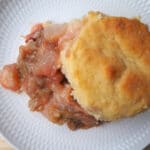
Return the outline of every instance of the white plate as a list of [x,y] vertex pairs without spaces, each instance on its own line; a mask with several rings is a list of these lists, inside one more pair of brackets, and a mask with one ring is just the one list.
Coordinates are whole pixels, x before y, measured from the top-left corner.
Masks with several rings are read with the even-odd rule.
[[[30,113],[27,104],[28,97],[24,95],[18,95],[6,90],[0,89],[0,131],[12,144],[20,150],[78,150],[130,150],[128,149],[137,150],[141,150],[144,146],[150,142],[150,112],[141,113],[141,114],[135,117],[118,121],[103,125],[97,128],[92,128],[88,130],[80,130],[73,132],[69,130],[66,126],[59,126],[51,123],[41,115],[38,113]],[[77,18],[82,16],[90,10],[98,10],[107,14],[130,17],[141,16],[144,22],[150,25],[150,0],[85,0],[19,0],[0,0],[0,67],[7,63],[15,62],[18,52],[18,46],[23,43],[23,39],[20,36],[28,33],[31,25],[41,21],[51,20],[60,22],[69,20],[73,18]]]

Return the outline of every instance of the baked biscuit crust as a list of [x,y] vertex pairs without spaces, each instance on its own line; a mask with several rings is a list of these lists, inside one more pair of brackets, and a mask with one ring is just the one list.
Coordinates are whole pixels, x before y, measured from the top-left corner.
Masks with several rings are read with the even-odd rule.
[[[61,58],[63,69],[63,71],[68,79],[73,89],[73,95],[79,103],[88,113],[92,115],[97,119],[107,121],[115,120],[120,118],[127,117],[134,115],[146,109],[150,106],[150,32],[148,31],[148,27],[136,19],[129,19],[122,17],[115,17],[105,16],[98,13],[91,12],[88,16],[85,17],[85,23],[78,37],[73,44],[70,49],[64,49],[61,54]],[[65,55],[69,52],[69,56]]]

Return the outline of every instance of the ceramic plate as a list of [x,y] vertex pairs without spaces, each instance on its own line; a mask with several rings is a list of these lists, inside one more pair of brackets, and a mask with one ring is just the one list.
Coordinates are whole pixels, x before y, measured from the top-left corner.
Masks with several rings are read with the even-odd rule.
[[[99,127],[86,130],[71,131],[65,126],[60,126],[53,124],[43,117],[42,114],[30,112],[27,106],[28,97],[24,94],[18,95],[9,91],[0,88],[0,132],[16,149],[23,150],[95,150],[140,150],[150,142],[150,112],[141,113],[135,117],[121,120],[103,125]],[[38,22],[50,20],[58,22],[68,21],[74,18],[78,18],[83,16],[90,10],[97,10],[107,14],[113,15],[130,17],[141,16],[142,21],[150,25],[150,0],[78,0],[9,0],[0,0],[0,68],[5,64],[15,62],[18,54],[18,48],[23,42],[22,36],[29,32],[30,27],[34,24]]]

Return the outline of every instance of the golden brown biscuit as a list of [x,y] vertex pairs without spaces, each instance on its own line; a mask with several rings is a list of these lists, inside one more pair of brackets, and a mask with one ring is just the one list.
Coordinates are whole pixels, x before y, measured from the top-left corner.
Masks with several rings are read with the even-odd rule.
[[150,106],[150,33],[147,26],[143,24],[137,19],[129,19],[122,17],[116,17],[104,16],[98,13],[91,12],[85,19],[85,23],[78,37],[69,49],[64,49],[61,54],[61,58],[63,69],[63,71],[68,79],[73,89],[73,95],[77,100],[82,107],[90,114],[94,116],[98,119],[108,121],[119,119],[119,118],[131,116],[146,109]]

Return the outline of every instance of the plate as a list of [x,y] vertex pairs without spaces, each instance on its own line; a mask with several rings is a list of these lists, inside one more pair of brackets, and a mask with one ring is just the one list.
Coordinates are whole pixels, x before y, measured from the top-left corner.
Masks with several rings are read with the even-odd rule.
[[[28,97],[24,94],[18,95],[9,91],[0,88],[0,131],[3,136],[19,150],[78,150],[118,150],[140,150],[150,142],[150,112],[142,113],[132,118],[125,119],[103,125],[99,127],[86,130],[71,131],[65,126],[59,126],[50,122],[39,113],[31,113],[27,106]],[[16,0],[0,0],[0,68],[5,64],[15,62],[18,54],[18,48],[23,42],[22,36],[29,32],[30,27],[35,23],[50,20],[57,22],[62,22],[81,17],[86,14],[90,10],[97,10],[107,14],[119,16],[133,17],[140,16],[142,21],[150,25],[150,0],[100,0],[59,0],[24,0],[20,1]]]

